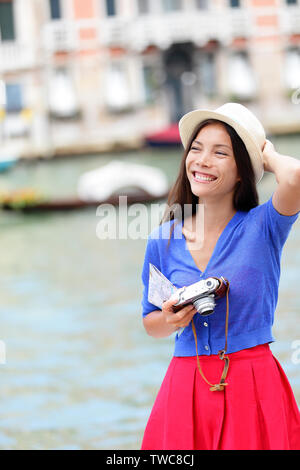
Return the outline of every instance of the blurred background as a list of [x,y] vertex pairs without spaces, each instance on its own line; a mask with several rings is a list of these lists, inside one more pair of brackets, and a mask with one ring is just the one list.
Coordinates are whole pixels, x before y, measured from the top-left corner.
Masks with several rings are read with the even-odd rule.
[[[151,210],[151,201],[164,202],[166,193],[176,177],[182,152],[176,123],[184,113],[199,107],[214,109],[228,100],[245,104],[261,119],[270,138],[279,152],[300,158],[300,0],[0,0],[0,132],[1,280],[1,338],[6,347],[6,359],[1,362],[0,449],[138,449],[150,410],[173,351],[173,338],[155,340],[147,336],[142,327],[140,302],[142,293],[141,275],[146,239],[100,240],[96,233],[98,220],[94,206],[119,193],[131,195],[134,201],[147,203],[145,222]],[[300,363],[293,347],[300,338],[298,285],[300,228],[297,220],[283,251],[281,281],[274,331],[277,341],[271,348],[282,363],[300,404]],[[270,197],[276,184],[273,174],[266,174],[258,187],[261,204]],[[147,166],[157,170],[158,189],[147,181]],[[117,166],[106,168],[116,159]]]

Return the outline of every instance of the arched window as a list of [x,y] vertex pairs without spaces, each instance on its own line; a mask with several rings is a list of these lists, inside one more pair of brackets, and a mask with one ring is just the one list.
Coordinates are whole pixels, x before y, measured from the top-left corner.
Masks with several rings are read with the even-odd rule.
[[256,92],[256,84],[254,74],[247,53],[243,51],[234,53],[229,57],[228,68],[228,80],[229,92],[235,97],[242,99],[250,99],[254,97]]
[[285,56],[285,65],[283,69],[284,73],[284,77],[285,83],[288,89],[295,89],[300,87],[300,48],[294,48],[290,49],[286,51]]

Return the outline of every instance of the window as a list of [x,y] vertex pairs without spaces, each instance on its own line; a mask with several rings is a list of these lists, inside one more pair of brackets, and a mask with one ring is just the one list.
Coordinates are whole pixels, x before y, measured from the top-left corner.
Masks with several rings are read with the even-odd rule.
[[6,103],[6,86],[4,81],[0,79],[0,112],[4,107],[5,109]]
[[116,4],[115,0],[106,0],[106,8],[107,16],[115,16],[116,14]]
[[208,0],[196,0],[196,5],[197,9],[207,9],[208,7]]
[[104,94],[107,107],[113,112],[118,112],[126,110],[130,107],[131,98],[130,97],[131,93],[128,73],[127,68],[125,63],[121,62],[111,62],[108,66],[106,73],[105,80],[105,92]]
[[240,0],[230,0],[230,7],[235,8],[241,7],[240,6]]
[[79,108],[76,91],[72,78],[67,69],[63,68],[59,68],[51,71],[51,75],[49,76],[48,93],[48,104],[50,113],[52,117],[68,119],[77,116],[79,112]]
[[145,101],[147,103],[151,103],[153,102],[155,98],[155,94],[157,86],[157,81],[155,77],[155,70],[153,66],[148,65],[144,65],[143,70],[144,85]]
[[256,82],[254,74],[247,52],[242,51],[231,54],[228,61],[228,66],[227,75],[228,85],[229,91],[232,96],[232,99],[243,99],[247,100],[251,99],[255,96],[256,92]]
[[21,85],[16,83],[12,84],[13,83],[9,84],[5,84],[6,99],[6,111],[9,112],[17,112],[23,109],[23,103],[22,90]]
[[0,1],[0,40],[4,41],[9,40],[14,40],[15,38],[14,18],[13,15],[13,2],[11,1]]
[[50,0],[50,15],[51,19],[60,19],[61,17],[61,9],[60,0]]
[[204,53],[201,58],[200,63],[199,73],[200,83],[201,88],[204,94],[208,96],[213,96],[216,91],[216,80],[215,59],[213,53]]
[[297,0],[286,0],[287,5],[295,5],[299,2]]
[[138,10],[139,14],[145,14],[149,13],[149,0],[138,0]]
[[297,89],[300,85],[300,49],[295,48],[291,48],[285,52],[285,65],[283,69],[285,83],[288,89]]
[[182,1],[180,0],[163,0],[163,6],[164,10],[168,12],[171,11],[177,11],[181,9],[182,7]]

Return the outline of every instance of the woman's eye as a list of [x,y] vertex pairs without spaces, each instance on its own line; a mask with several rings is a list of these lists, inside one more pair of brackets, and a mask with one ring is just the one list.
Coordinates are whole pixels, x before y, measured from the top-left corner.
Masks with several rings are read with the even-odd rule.
[[220,152],[216,152],[216,154],[221,155],[227,156],[227,154],[225,153]]

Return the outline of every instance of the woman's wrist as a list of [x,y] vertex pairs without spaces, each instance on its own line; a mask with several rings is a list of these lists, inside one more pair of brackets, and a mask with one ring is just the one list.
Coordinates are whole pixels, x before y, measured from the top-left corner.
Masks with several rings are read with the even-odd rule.
[[285,155],[278,153],[275,149],[273,145],[270,141],[267,141],[263,150],[263,156],[264,170],[268,172],[274,173],[276,180],[278,184],[282,182],[288,182],[292,184],[297,180],[300,169],[300,162],[298,159]]
[[268,172],[270,172],[276,174],[276,170],[280,163],[279,159],[281,158],[280,154],[275,151],[271,153],[266,155],[264,159],[264,170]]
[[161,310],[157,310],[149,313],[144,319],[144,326],[148,335],[157,338],[161,338],[169,336],[178,330],[178,327],[166,322],[165,316]]
[[275,149],[273,144],[268,140],[267,139],[263,148],[263,159],[264,171],[275,173],[276,160],[277,161],[279,157],[279,155]]

